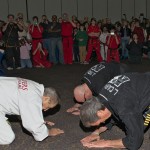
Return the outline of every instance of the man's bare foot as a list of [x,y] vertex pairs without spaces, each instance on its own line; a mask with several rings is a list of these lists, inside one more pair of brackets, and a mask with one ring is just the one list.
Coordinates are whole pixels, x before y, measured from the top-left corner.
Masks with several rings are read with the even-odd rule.
[[74,111],[78,111],[81,106],[81,104],[76,103],[75,105],[67,110],[68,113],[73,113]]

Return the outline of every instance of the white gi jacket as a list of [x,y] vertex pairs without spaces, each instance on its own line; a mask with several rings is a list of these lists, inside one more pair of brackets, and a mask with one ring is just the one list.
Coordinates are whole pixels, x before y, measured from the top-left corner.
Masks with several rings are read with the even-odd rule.
[[[0,77],[0,116],[4,117],[6,114],[11,115],[20,115],[22,120],[23,127],[33,134],[33,136],[36,141],[41,141],[47,137],[48,135],[48,130],[44,122],[42,111],[42,98],[44,91],[44,86],[33,81],[25,79],[12,77]],[[5,127],[1,128],[2,123],[0,123],[0,129],[5,129],[3,128]],[[5,121],[0,119],[0,122]],[[7,128],[6,130],[3,132],[7,132]]]

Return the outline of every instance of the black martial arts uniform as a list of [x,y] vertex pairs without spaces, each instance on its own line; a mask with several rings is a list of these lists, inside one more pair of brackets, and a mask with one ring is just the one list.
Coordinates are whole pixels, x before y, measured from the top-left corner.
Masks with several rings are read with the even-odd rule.
[[122,64],[115,62],[105,63],[107,62],[104,62],[100,63],[94,66],[87,71],[84,75],[82,79],[82,83],[86,83],[92,92],[94,96],[97,96],[98,94],[101,90],[104,85],[111,79],[115,76],[122,74],[126,72],[129,72],[130,70],[128,66],[124,64]]
[[122,139],[123,143],[125,147],[131,150],[138,150],[142,143],[144,135],[144,120],[143,115],[144,113],[150,105],[150,73],[125,73],[124,75],[120,75],[115,77],[108,82],[103,88],[99,94],[98,98],[101,103],[103,103],[108,110],[111,111],[113,117],[121,124],[125,127],[126,133],[126,137]]

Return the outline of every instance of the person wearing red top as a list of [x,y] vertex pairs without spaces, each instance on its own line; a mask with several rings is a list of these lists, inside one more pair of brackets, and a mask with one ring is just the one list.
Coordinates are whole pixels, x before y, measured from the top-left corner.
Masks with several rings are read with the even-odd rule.
[[133,32],[135,34],[137,34],[139,42],[142,43],[144,43],[145,39],[144,34],[144,30],[141,26],[140,28],[140,24],[138,20],[137,20],[135,24],[135,26]]
[[86,57],[84,64],[89,64],[89,61],[93,50],[97,51],[96,52],[98,61],[101,62],[102,60],[102,58],[100,52],[100,43],[99,36],[101,31],[100,29],[96,24],[96,20],[97,19],[93,18],[91,20],[91,25],[89,25],[88,30],[88,35],[89,37],[88,42],[88,46],[87,50],[88,49]]
[[110,30],[110,34],[107,36],[106,41],[106,45],[108,46],[107,57],[107,62],[113,61],[120,62],[119,52],[118,48],[120,43],[120,38],[115,32],[115,27],[111,27],[113,28]]
[[47,60],[48,52],[47,50],[43,48],[42,43],[39,42],[37,46],[37,47],[33,53],[33,61],[36,67],[46,68],[50,68],[52,66],[50,62]]
[[41,41],[42,43],[42,38],[43,28],[40,24],[39,26],[38,19],[38,18],[39,17],[35,16],[33,18],[33,23],[29,28],[29,33],[31,34],[32,40],[32,48],[33,62],[33,66],[36,67],[37,65],[37,64],[34,60],[38,58],[33,58],[37,56],[35,55],[33,55],[33,54],[37,48],[38,45]]
[[70,22],[68,16],[65,12],[65,14],[63,14],[63,18],[61,26],[62,26],[61,29],[62,27],[61,31],[63,46],[64,54],[64,58],[65,64],[72,64],[73,58],[73,27],[76,27],[75,22],[74,24],[71,20]]

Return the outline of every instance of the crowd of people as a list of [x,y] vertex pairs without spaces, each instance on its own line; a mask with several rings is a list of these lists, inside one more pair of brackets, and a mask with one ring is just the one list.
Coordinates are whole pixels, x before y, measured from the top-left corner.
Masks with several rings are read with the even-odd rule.
[[30,23],[25,21],[22,13],[18,13],[16,17],[13,14],[9,14],[6,22],[1,21],[0,26],[0,37],[1,49],[0,54],[5,61],[4,65],[8,70],[25,68],[26,67],[30,68],[35,67],[43,67],[50,68],[54,64],[71,64],[75,62],[82,64],[89,64],[92,55],[94,50],[96,53],[98,63],[104,60],[108,62],[113,61],[120,62],[121,59],[128,59],[132,63],[141,63],[142,57],[150,58],[150,21],[142,16],[141,14],[139,19],[133,18],[129,21],[125,18],[113,24],[110,19],[106,18],[98,21],[94,18],[89,19],[88,17],[84,17],[84,20],[79,20],[75,15],[70,19],[67,13],[65,13],[59,18],[55,15],[52,16],[51,21],[48,19],[46,15],[42,15],[41,20],[35,15]]

